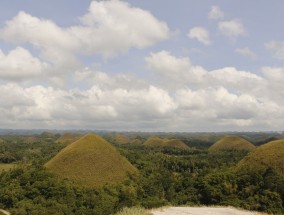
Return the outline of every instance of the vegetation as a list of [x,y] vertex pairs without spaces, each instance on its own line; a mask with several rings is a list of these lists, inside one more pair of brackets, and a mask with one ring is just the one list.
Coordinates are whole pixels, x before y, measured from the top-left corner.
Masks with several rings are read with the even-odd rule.
[[209,148],[210,153],[211,152],[214,152],[222,150],[238,150],[251,151],[255,149],[256,148],[253,144],[246,140],[240,137],[236,136],[227,136],[219,140],[213,145]]
[[242,171],[259,170],[265,171],[267,168],[271,168],[279,174],[283,176],[284,176],[284,139],[280,140],[278,140],[270,142],[261,146],[247,156],[242,160],[241,160],[237,166],[237,169]]
[[68,144],[72,143],[79,139],[81,139],[79,138],[83,136],[79,134],[69,133],[65,133],[59,137],[56,141],[57,143]]
[[155,136],[152,136],[148,138],[144,143],[145,146],[158,147],[171,147],[176,148],[187,149],[188,147],[187,145],[180,140],[176,139],[163,139],[159,137]]
[[136,173],[137,171],[127,160],[118,153],[114,147],[102,138],[97,135],[92,134],[88,134],[69,145],[61,151],[53,158],[44,165],[59,177],[62,178],[66,178],[74,182],[77,186],[96,187],[100,187],[108,183],[117,183],[126,179],[129,173],[130,174]]
[[113,142],[119,144],[125,144],[130,143],[130,139],[125,135],[121,134],[116,134],[118,135],[115,135]]
[[[116,148],[112,146],[101,138],[95,135],[88,135],[62,149],[65,145],[56,143],[57,135],[50,137],[37,135],[38,142],[28,144],[23,142],[24,138],[20,136],[0,136],[5,141],[0,144],[0,154],[7,164],[17,164],[11,169],[0,172],[0,207],[14,214],[78,214],[95,215],[116,214],[120,215],[129,213],[133,215],[141,211],[147,213],[147,209],[170,205],[176,206],[181,205],[220,205],[225,206],[230,205],[235,207],[277,214],[284,214],[284,177],[278,169],[273,167],[275,163],[270,163],[260,168],[246,168],[249,164],[240,170],[236,168],[248,153],[242,150],[221,150],[214,153],[208,153],[208,149],[211,139],[198,141],[188,136],[177,135],[176,139],[181,139],[192,147],[186,149],[167,147],[147,147],[143,145],[121,144],[115,144]],[[74,159],[83,163],[83,159],[78,159],[85,151],[90,151],[94,156],[86,155],[88,159],[86,165],[90,165],[93,158],[102,159],[106,162],[112,157],[119,157],[132,164],[132,168],[138,170],[139,174],[130,175],[119,183],[111,183],[98,186],[78,186],[73,179],[65,179],[49,168],[45,168],[44,164],[53,157],[52,161],[57,164],[61,163],[62,175],[67,175],[63,172],[66,164],[71,171],[77,168]],[[263,145],[248,155],[248,158],[259,151],[258,157],[269,157],[273,160],[278,160],[283,163],[283,141]],[[165,135],[163,139],[173,139],[172,134]],[[85,172],[85,167],[80,164],[80,174]],[[101,157],[96,157],[96,152],[101,152]],[[66,155],[69,162],[62,162]],[[139,135],[134,134],[130,139],[134,139]],[[111,169],[110,167],[102,170],[107,171]],[[115,159],[111,164],[117,164]],[[93,172],[98,171],[94,167]]]

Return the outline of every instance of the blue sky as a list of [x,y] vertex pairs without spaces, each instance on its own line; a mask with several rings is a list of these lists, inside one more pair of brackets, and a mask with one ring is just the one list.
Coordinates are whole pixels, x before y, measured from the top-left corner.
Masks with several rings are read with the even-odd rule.
[[157,131],[236,131],[283,130],[284,122],[284,89],[282,85],[284,78],[284,30],[282,26],[284,2],[279,0],[267,1],[193,1],[189,0],[169,1],[158,0],[152,1],[121,1],[117,0],[103,1],[37,1],[33,0],[21,1],[0,1],[0,90],[4,93],[0,96],[1,128],[61,128]]

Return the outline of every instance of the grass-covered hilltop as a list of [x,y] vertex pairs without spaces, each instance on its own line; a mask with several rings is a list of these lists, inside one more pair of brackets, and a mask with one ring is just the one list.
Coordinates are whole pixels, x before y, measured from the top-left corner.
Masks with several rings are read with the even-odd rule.
[[56,141],[57,143],[61,143],[65,144],[66,143],[68,144],[74,142],[82,137],[82,135],[80,134],[76,134],[67,132],[67,133],[62,134]]
[[282,140],[278,140],[272,141],[261,146],[247,156],[238,163],[237,168],[240,171],[246,171],[257,170],[264,171],[268,168],[270,168],[274,171],[278,173],[280,175],[284,176],[284,139],[280,139]]
[[187,149],[188,147],[185,143],[180,140],[176,139],[163,139],[159,137],[155,136],[151,136],[143,143],[145,146],[156,147],[169,147],[183,149]]
[[121,133],[111,132],[98,132],[94,134],[89,131],[42,131],[32,134],[32,131],[17,133],[10,132],[0,135],[0,187],[0,209],[4,209],[13,214],[62,214],[107,215],[139,210],[144,212],[151,208],[157,208],[165,206],[231,206],[239,208],[276,214],[284,214],[284,177],[283,173],[284,145],[282,133],[259,133],[255,132],[239,133],[177,133],[125,132]]
[[251,151],[255,149],[257,147],[251,143],[243,138],[238,136],[225,136],[212,145],[209,149],[210,152],[213,152],[225,150],[230,151],[230,150],[243,151]]
[[81,138],[60,151],[57,155],[44,165],[59,177],[62,178],[66,178],[73,182],[77,185],[89,187],[99,187],[109,183],[118,183],[126,179],[128,174],[133,174],[137,172],[136,168],[131,165],[125,158],[121,156],[113,146],[105,140],[99,136],[94,134],[87,134]]

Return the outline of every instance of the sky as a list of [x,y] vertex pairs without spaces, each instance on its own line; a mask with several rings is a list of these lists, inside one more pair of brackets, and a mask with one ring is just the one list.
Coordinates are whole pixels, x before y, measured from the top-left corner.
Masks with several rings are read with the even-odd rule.
[[284,30],[283,26],[284,14],[284,1],[280,0],[235,1],[231,0],[181,0],[175,1],[151,0],[103,0],[99,1],[83,0],[79,1],[71,0],[21,0],[0,1],[0,128],[19,129],[82,129],[128,131],[181,131],[185,132],[208,131],[212,132],[225,131],[284,131]]

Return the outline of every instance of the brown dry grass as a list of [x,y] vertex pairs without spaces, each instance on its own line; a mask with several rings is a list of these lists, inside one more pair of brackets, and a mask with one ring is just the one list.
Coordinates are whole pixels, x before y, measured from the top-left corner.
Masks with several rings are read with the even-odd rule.
[[257,147],[248,141],[240,137],[236,136],[226,136],[218,141],[209,148],[209,151],[212,152],[223,150],[238,150],[251,151],[255,149]]
[[133,174],[137,172],[136,168],[132,166],[126,158],[122,157],[112,145],[98,135],[88,134],[75,142],[69,145],[59,152],[55,157],[45,164],[45,166],[61,178],[66,178],[74,182],[79,186],[96,187],[100,187],[106,184],[110,184],[120,182],[124,180],[127,177],[128,173]]

